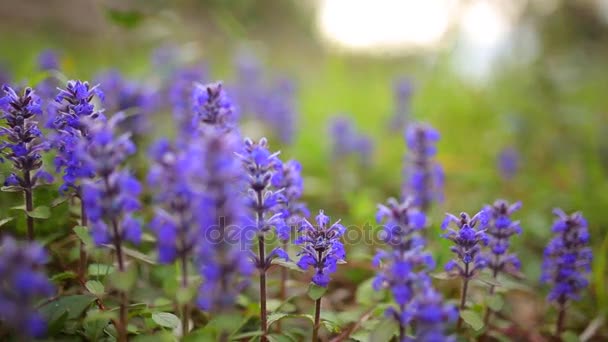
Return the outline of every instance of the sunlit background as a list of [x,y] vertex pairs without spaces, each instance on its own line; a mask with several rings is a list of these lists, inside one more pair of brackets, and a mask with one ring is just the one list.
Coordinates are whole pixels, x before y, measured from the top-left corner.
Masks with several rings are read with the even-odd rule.
[[[173,1],[151,0],[0,0],[0,67],[17,84],[33,84],[48,76],[36,68],[38,53],[49,48],[59,53],[62,73],[66,78],[93,79],[102,71],[113,67],[145,87],[160,89],[174,65],[192,66],[206,76],[203,81],[222,80],[231,88],[256,88],[256,81],[288,80],[276,89],[294,93],[295,118],[287,140],[281,140],[282,124],[264,122],[262,116],[250,115],[242,102],[243,132],[257,138],[265,134],[286,159],[295,158],[302,162],[306,185],[304,195],[313,211],[323,207],[349,225],[373,221],[376,204],[400,193],[405,147],[401,120],[429,122],[441,132],[438,159],[446,171],[445,202],[433,209],[433,222],[438,222],[444,212],[473,211],[499,197],[523,201],[524,237],[514,243],[524,254],[524,272],[536,287],[542,250],[550,234],[551,208],[558,206],[568,211],[582,210],[590,221],[595,256],[592,293],[579,308],[579,326],[592,319],[587,313],[608,312],[608,237],[606,233],[608,225],[608,88],[608,0],[185,0]],[[338,118],[350,120],[357,134],[367,138],[365,164],[349,158],[332,159],[331,145],[335,137],[328,126]],[[150,133],[141,140],[140,149],[145,150],[153,137],[175,134],[170,112],[150,118]],[[512,314],[524,327],[543,321],[540,295],[529,310]],[[437,248],[439,265],[450,256],[445,244],[437,240]],[[504,175],[505,156],[518,162],[509,175]],[[347,277],[359,281],[364,271],[352,269]],[[237,90],[232,95],[241,101]]]

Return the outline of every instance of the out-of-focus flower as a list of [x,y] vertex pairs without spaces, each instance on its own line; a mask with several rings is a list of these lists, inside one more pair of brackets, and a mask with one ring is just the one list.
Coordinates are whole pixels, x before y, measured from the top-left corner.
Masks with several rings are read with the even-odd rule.
[[347,229],[337,221],[330,225],[330,218],[321,210],[316,218],[317,226],[314,226],[304,218],[298,231],[301,235],[295,241],[296,245],[301,245],[302,249],[298,254],[300,258],[297,264],[300,268],[305,269],[312,267],[315,273],[312,279],[313,283],[319,286],[326,287],[329,283],[331,274],[336,272],[337,264],[345,261],[346,256],[343,244],[340,239]]
[[521,234],[521,229],[519,221],[513,221],[511,217],[513,213],[521,208],[521,202],[510,204],[504,200],[496,200],[492,206],[487,206],[485,210],[491,218],[487,228],[486,233],[489,239],[488,247],[489,251],[485,253],[484,257],[487,261],[488,268],[492,270],[494,277],[503,272],[508,273],[516,273],[520,267],[520,262],[517,256],[513,253],[509,253],[510,239],[514,234]]
[[544,260],[542,266],[541,282],[552,285],[548,300],[557,303],[563,307],[568,300],[579,300],[581,292],[590,284],[587,277],[591,271],[592,251],[589,246],[590,240],[587,222],[580,212],[576,212],[570,215],[565,214],[561,209],[555,209],[553,213],[557,216],[552,229],[555,236],[547,245],[544,252]]
[[335,160],[341,160],[352,156],[356,156],[360,164],[367,165],[371,162],[371,157],[373,153],[373,142],[370,137],[360,133],[356,130],[355,125],[349,117],[340,115],[333,118],[330,123],[329,130],[331,141],[332,158]]
[[0,245],[0,321],[4,327],[8,327],[16,334],[25,339],[44,336],[47,326],[42,316],[36,311],[35,306],[39,300],[50,296],[54,293],[54,289],[45,274],[41,271],[43,266],[47,261],[47,256],[43,248],[36,243],[19,243],[9,236],[4,236]]
[[234,129],[237,123],[238,115],[235,106],[223,88],[222,82],[208,84],[196,84],[192,93],[194,118],[192,120],[193,131],[206,128],[211,126],[217,129],[226,131]]
[[192,124],[194,117],[192,110],[192,95],[195,88],[196,84],[205,82],[208,78],[208,74],[206,66],[202,65],[194,65],[179,68],[175,70],[169,81],[170,86],[168,90],[170,103],[173,110],[173,114],[176,121],[180,134],[190,136],[193,129]]
[[301,174],[301,164],[295,160],[290,160],[282,165],[282,168],[272,180],[274,186],[278,189],[282,189],[283,202],[281,205],[281,212],[285,224],[277,229],[279,239],[283,242],[288,242],[290,238],[291,226],[298,225],[301,219],[309,216],[309,211],[305,204],[299,200],[303,191],[303,180]]
[[505,148],[499,152],[497,163],[500,173],[503,178],[508,180],[513,178],[517,173],[519,166],[519,155],[517,151],[513,148]]
[[400,78],[395,80],[393,88],[393,102],[394,104],[393,115],[390,121],[390,126],[391,130],[400,131],[406,127],[411,118],[411,99],[414,89],[411,79],[407,78]]
[[425,124],[412,124],[407,128],[405,136],[407,146],[409,150],[405,171],[406,181],[404,188],[404,196],[412,196],[415,205],[420,207],[423,211],[427,212],[433,202],[442,200],[443,196],[442,192],[444,175],[441,166],[433,159],[437,152],[436,144],[440,137],[439,132],[430,126]]

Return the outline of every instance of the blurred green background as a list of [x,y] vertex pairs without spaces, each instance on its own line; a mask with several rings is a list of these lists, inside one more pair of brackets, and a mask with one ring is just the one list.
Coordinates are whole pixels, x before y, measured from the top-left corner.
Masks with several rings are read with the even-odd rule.
[[[475,211],[498,198],[523,201],[523,209],[516,217],[522,221],[523,237],[515,238],[514,249],[521,254],[526,281],[539,294],[534,303],[541,305],[546,290],[537,284],[543,247],[550,237],[551,209],[558,206],[568,212],[581,210],[590,223],[594,257],[592,286],[578,307],[580,325],[608,312],[608,215],[608,77],[608,0],[416,1],[378,1],[200,0],[152,1],[2,0],[0,4],[0,61],[19,83],[32,83],[41,78],[35,64],[40,51],[50,48],[60,53],[62,73],[70,79],[89,79],[106,68],[117,68],[133,78],[154,85],[159,75],[150,57],[157,48],[170,46],[186,62],[206,61],[213,79],[233,81],[235,55],[244,49],[258,55],[269,75],[290,75],[297,83],[298,124],[294,144],[281,146],[276,139],[271,140],[273,148],[281,149],[285,159],[296,158],[302,163],[305,180],[305,198],[313,212],[321,208],[347,225],[360,226],[374,221],[376,203],[400,194],[405,146],[402,133],[388,129],[394,109],[393,83],[400,77],[409,77],[415,86],[410,108],[413,120],[430,123],[442,133],[438,158],[446,173],[445,202],[432,210],[431,246],[440,266],[451,257],[446,242],[440,240],[438,225],[444,212]],[[375,147],[371,164],[364,168],[350,160],[334,161],[330,155],[329,119],[337,113],[349,113],[360,131],[373,137]],[[496,165],[499,152],[510,146],[520,153],[519,169],[513,179],[503,180]],[[356,262],[342,271],[356,283],[372,273],[355,269]],[[155,136],[167,133],[169,115],[152,123]],[[247,122],[243,130],[256,138],[269,131]],[[0,208],[4,217],[13,202],[3,193]],[[50,220],[42,225],[50,233],[65,222]],[[54,188],[38,196],[39,203],[54,196]],[[538,308],[533,319],[544,319]],[[134,167],[145,169],[140,159]]]

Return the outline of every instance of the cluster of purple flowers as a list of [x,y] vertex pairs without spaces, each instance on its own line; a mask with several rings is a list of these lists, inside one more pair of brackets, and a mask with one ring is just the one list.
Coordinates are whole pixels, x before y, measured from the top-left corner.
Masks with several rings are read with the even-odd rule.
[[156,93],[133,81],[127,79],[117,70],[110,70],[101,74],[96,77],[96,83],[103,89],[105,94],[103,104],[106,111],[112,115],[118,112],[125,112],[127,117],[121,124],[123,130],[130,132],[135,135],[140,135],[144,133],[149,129],[150,121],[147,115],[150,114],[156,105],[155,98]]
[[41,269],[47,261],[47,255],[41,246],[36,243],[19,243],[9,236],[4,236],[0,244],[0,321],[18,335],[27,340],[31,337],[42,337],[46,332],[46,323],[40,314],[36,311],[34,306],[40,299],[51,296],[55,290]]
[[116,124],[122,119],[122,115],[116,115],[107,121],[93,121],[86,123],[90,136],[90,142],[80,144],[77,152],[87,168],[97,175],[97,179],[88,181],[83,184],[83,199],[91,224],[91,230],[94,241],[99,245],[109,243],[115,244],[119,258],[119,267],[123,268],[120,252],[122,241],[127,240],[133,243],[139,243],[141,238],[141,226],[139,221],[133,217],[133,213],[141,207],[138,198],[141,191],[141,184],[128,170],[121,168],[127,157],[135,153],[135,147],[127,134],[116,136]]
[[94,177],[94,172],[82,158],[83,156],[78,150],[81,145],[86,144],[91,138],[87,121],[105,121],[106,119],[102,112],[96,109],[93,101],[95,97],[103,99],[104,95],[97,86],[90,86],[88,82],[74,80],[68,82],[65,89],[61,89],[56,97],[52,117],[47,125],[58,133],[53,139],[52,145],[57,151],[55,162],[57,172],[63,171],[63,183],[59,190],[63,193],[67,192],[70,188],[79,192],[78,180]]
[[393,101],[394,105],[393,115],[390,121],[390,127],[391,129],[400,131],[406,127],[411,118],[411,98],[414,92],[414,87],[411,79],[407,78],[399,78],[394,83],[393,89],[394,89]]
[[339,220],[330,225],[330,218],[321,210],[316,217],[317,227],[314,226],[304,218],[298,231],[301,235],[295,240],[295,243],[302,246],[302,250],[298,254],[300,258],[297,264],[300,268],[305,269],[312,267],[315,273],[311,281],[318,286],[327,287],[330,280],[330,275],[336,271],[338,263],[344,262],[346,256],[344,246],[340,239],[346,231],[345,227],[341,225]]
[[407,324],[414,324],[416,328],[416,339],[424,341],[435,341],[430,337],[440,337],[447,338],[443,334],[446,317],[452,318],[455,308],[443,304],[440,296],[433,289],[427,272],[435,268],[435,263],[431,254],[424,250],[425,241],[420,235],[420,231],[424,229],[426,224],[426,217],[424,213],[414,206],[410,198],[400,202],[392,198],[384,205],[378,205],[377,223],[384,222],[384,243],[391,249],[379,251],[374,258],[373,265],[379,270],[373,282],[374,289],[378,291],[384,288],[389,288],[397,306],[388,308],[385,315],[392,318],[400,325],[400,341],[406,341],[405,332]]
[[[450,261],[444,266],[447,272],[456,274],[464,279],[470,279],[479,271],[487,266],[487,261],[481,253],[482,247],[487,245],[489,240],[485,230],[489,222],[489,215],[484,209],[471,218],[467,213],[463,212],[457,217],[451,214],[447,214],[445,219],[440,228],[447,231],[443,236],[455,244],[451,247],[451,251],[456,254],[457,258]],[[452,222],[458,229],[457,231],[449,227]]]
[[591,271],[592,252],[589,243],[590,238],[587,221],[578,211],[568,216],[560,209],[555,209],[553,213],[557,216],[552,229],[555,236],[548,244],[544,253],[544,261],[542,265],[542,271],[541,282],[553,285],[547,300],[558,303],[562,307],[568,300],[579,300],[581,291],[589,285],[586,277]]
[[211,126],[218,130],[229,131],[235,128],[238,118],[237,111],[232,101],[228,96],[221,83],[204,84],[198,84],[194,87],[192,95],[193,101],[193,110],[194,116],[192,119],[192,127],[199,129],[205,129]]
[[291,233],[291,227],[299,225],[301,219],[309,216],[310,214],[306,204],[300,201],[303,190],[303,180],[301,174],[301,164],[295,160],[290,160],[283,164],[280,171],[273,178],[273,185],[277,188],[282,189],[282,204],[280,210],[285,224],[278,227],[277,232],[279,239],[285,243],[289,241]]
[[492,272],[494,277],[501,273],[515,274],[520,269],[520,262],[517,256],[513,253],[509,253],[510,239],[514,234],[521,234],[521,229],[519,221],[513,221],[511,217],[513,213],[521,208],[521,202],[510,204],[504,200],[496,200],[494,204],[485,208],[490,220],[486,232],[488,239],[488,247],[489,251],[484,254],[484,257],[487,262],[487,266]]
[[174,117],[177,123],[178,131],[180,134],[184,134],[188,136],[192,135],[192,125],[194,118],[192,111],[192,97],[196,84],[207,80],[207,67],[200,65],[195,65],[178,68],[174,71],[169,81],[170,85],[168,91],[168,95],[173,112]]
[[443,170],[440,165],[433,159],[437,152],[436,144],[440,137],[439,132],[430,126],[425,124],[412,124],[407,129],[405,135],[406,143],[410,153],[407,159],[407,164],[405,169],[406,179],[406,183],[404,186],[404,196],[413,196],[414,205],[419,206],[423,211],[427,212],[433,202],[443,200],[443,189],[444,177]]
[[247,220],[247,208],[240,194],[243,185],[242,168],[241,164],[234,154],[239,148],[241,143],[239,135],[233,134],[226,134],[220,130],[208,131],[202,138],[202,142],[204,165],[201,176],[204,193],[201,211],[205,213],[202,234],[205,238],[201,244],[198,256],[199,260],[198,264],[204,281],[199,292],[198,303],[205,310],[219,310],[231,308],[237,296],[248,285],[250,277],[254,269],[248,257],[252,237],[247,236],[246,226]]
[[340,115],[332,119],[329,126],[329,132],[331,140],[331,152],[334,160],[341,160],[355,155],[361,165],[368,165],[371,161],[373,150],[373,143],[370,137],[367,136],[358,132],[353,122],[348,116]]
[[236,72],[236,81],[231,87],[244,116],[254,117],[268,126],[274,135],[282,142],[288,144],[293,142],[298,115],[296,107],[296,88],[293,80],[285,77],[273,78],[268,78],[260,62],[253,54],[242,52],[237,57],[235,62]]
[[[4,141],[0,143],[0,162],[6,159],[12,162],[14,169],[20,171],[21,175],[12,172],[6,179],[3,185],[16,187],[31,193],[32,189],[40,182],[52,183],[52,176],[47,172],[41,169],[43,163],[41,153],[49,148],[48,143],[44,140],[36,118],[42,114],[39,99],[31,88],[26,88],[21,95],[9,86],[3,86],[5,96],[0,99],[0,110],[2,114],[0,118],[5,121],[5,125],[0,127],[0,136],[4,136]],[[32,177],[31,173],[38,170]]]

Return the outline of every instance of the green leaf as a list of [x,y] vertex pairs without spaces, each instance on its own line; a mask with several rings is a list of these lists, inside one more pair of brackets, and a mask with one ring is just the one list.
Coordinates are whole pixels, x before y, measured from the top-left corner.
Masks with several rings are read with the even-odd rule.
[[101,264],[90,264],[88,267],[88,272],[89,276],[97,277],[100,276],[105,276],[114,272],[115,268],[111,265]]
[[267,322],[269,328],[273,323],[274,323],[282,319],[290,316],[289,314],[280,312],[272,312],[268,317]]
[[105,12],[106,12],[106,18],[110,21],[118,25],[126,28],[131,29],[135,27],[142,21],[144,17],[142,13],[134,10],[127,10],[123,11],[115,9],[108,8]]
[[286,334],[280,334],[276,333],[278,334],[273,334],[267,335],[267,338],[269,342],[297,342],[297,340],[293,338]]
[[86,295],[73,295],[58,298],[57,300],[47,303],[40,308],[39,312],[44,317],[47,322],[52,322],[60,317],[65,313],[67,313],[66,320],[78,319],[96,298],[94,296]]
[[105,293],[105,289],[104,285],[100,282],[96,280],[90,280],[86,282],[85,286],[89,292],[96,296],[97,297],[102,297]]
[[176,297],[178,304],[190,303],[195,296],[197,292],[195,288],[191,287],[185,288],[181,287],[177,290]]
[[284,259],[280,259],[276,258],[278,259],[273,259],[271,263],[274,264],[284,267],[290,270],[300,272],[304,272],[297,264],[292,261],[285,261]]
[[[157,263],[151,258],[145,254],[142,253],[124,246],[122,248],[122,252],[126,255],[130,257],[146,263],[152,265],[156,265]],[[115,245],[105,244],[102,246],[109,248],[107,249],[115,250]]]
[[137,271],[136,267],[131,267],[126,270],[121,272],[121,271],[114,272],[109,275],[108,279],[113,288],[124,292],[128,292],[132,289],[135,284],[137,280]]
[[11,217],[6,217],[8,218],[5,218],[1,220],[0,221],[0,227],[13,220],[15,218]]
[[580,340],[579,336],[574,332],[572,331],[566,331],[561,334],[561,340],[565,342],[579,342]]
[[61,196],[56,198],[51,202],[50,207],[53,208],[54,208],[64,203],[68,200],[68,197],[64,196]]
[[496,279],[488,275],[484,274],[480,274],[474,278],[473,279],[480,281],[487,284],[488,285],[498,287],[502,286],[502,284]]
[[22,187],[18,186],[2,186],[1,188],[0,186],[0,191],[7,192],[20,192],[24,190]]
[[327,288],[319,286],[313,283],[310,283],[307,293],[310,298],[315,301],[322,297],[327,292]]
[[174,329],[180,326],[181,323],[179,318],[175,315],[171,313],[165,312],[160,312],[158,313],[153,313],[152,316],[152,320],[160,326],[168,328]]
[[456,275],[453,275],[446,272],[441,272],[430,275],[433,277],[433,278],[443,280],[447,280],[456,278]]
[[93,242],[88,230],[87,226],[82,226],[78,225],[80,226],[75,226],[73,229],[74,232],[78,237],[85,245],[89,246],[93,245]]
[[476,331],[478,331],[484,327],[484,323],[480,315],[476,311],[470,310],[464,310],[460,312],[460,317]]
[[390,318],[385,318],[378,323],[371,332],[369,336],[369,341],[390,341],[398,332],[398,326],[394,319]]
[[50,278],[52,282],[57,283],[58,283],[65,280],[74,279],[78,276],[77,275],[75,272],[69,271],[65,271],[67,272],[62,272],[54,275]]
[[30,217],[38,219],[48,219],[50,216],[50,208],[46,206],[40,206],[33,209],[34,210],[27,212],[26,210],[26,214]]
[[88,341],[100,341],[104,334],[104,330],[109,324],[110,320],[106,318],[104,319],[99,319],[86,321],[83,323],[84,333]]
[[382,300],[384,296],[383,292],[374,290],[372,285],[375,278],[371,278],[362,282],[357,288],[355,296],[356,301],[358,304],[367,306],[372,305]]
[[326,319],[321,319],[321,324],[329,331],[333,333],[337,333],[340,332],[341,328],[339,324],[336,322]]
[[495,294],[487,299],[487,305],[492,311],[497,312],[501,310],[504,304],[504,301],[501,295]]
[[249,338],[261,336],[263,335],[263,331],[251,331],[253,332],[248,332],[235,335],[231,336],[231,340],[234,341],[246,339],[251,339]]

